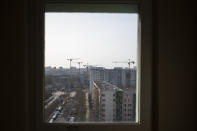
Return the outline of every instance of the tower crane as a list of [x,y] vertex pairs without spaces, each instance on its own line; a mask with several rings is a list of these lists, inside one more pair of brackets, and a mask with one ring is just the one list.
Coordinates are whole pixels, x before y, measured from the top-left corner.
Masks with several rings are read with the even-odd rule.
[[129,67],[130,70],[130,68],[131,63],[134,64],[135,62],[130,60],[129,58],[127,62],[125,61],[115,61],[112,63],[127,63]]
[[88,73],[88,65],[89,67],[88,63],[83,65],[85,67],[86,67]]
[[66,60],[70,61],[70,70],[71,68],[71,62],[74,60],[76,60],[80,58],[70,59],[72,58]]
[[80,67],[83,62],[76,62],[79,66],[79,75],[80,73]]

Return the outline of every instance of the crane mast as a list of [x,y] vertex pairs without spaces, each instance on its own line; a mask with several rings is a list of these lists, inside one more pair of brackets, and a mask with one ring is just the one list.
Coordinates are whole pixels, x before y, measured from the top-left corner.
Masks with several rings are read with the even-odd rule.
[[69,58],[71,59],[67,59],[70,63],[70,70],[71,68],[71,62],[74,60],[76,60],[80,58],[73,59]]

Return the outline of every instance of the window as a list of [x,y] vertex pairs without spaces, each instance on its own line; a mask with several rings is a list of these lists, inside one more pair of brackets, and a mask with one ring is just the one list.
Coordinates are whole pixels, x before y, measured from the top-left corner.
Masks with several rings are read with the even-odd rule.
[[[136,84],[136,78],[138,67],[137,68],[138,61],[137,57],[138,37],[138,5],[134,4],[108,4],[107,6],[102,4],[91,4],[91,7],[104,8],[106,12],[94,11],[86,12],[88,11],[74,12],[56,12],[52,9],[58,5],[49,4],[45,7],[48,12],[45,13],[45,108],[45,122],[54,121],[51,123],[70,123],[70,116],[75,118],[72,122],[91,122],[95,117],[94,121],[99,121],[100,116],[99,109],[104,106],[102,102],[106,102],[105,108],[110,111],[112,107],[108,105],[113,105],[116,99],[115,107],[117,111],[117,115],[121,117],[116,120],[123,122],[122,115],[122,99],[125,99],[124,94],[135,92],[135,94],[137,89]],[[112,12],[107,11],[112,8],[127,8],[123,12],[111,11]],[[86,9],[90,4],[74,4],[75,8],[79,7]],[[91,63],[95,64],[95,61],[103,66],[95,67]],[[64,6],[64,8],[68,8],[71,4],[63,4],[58,7]],[[55,120],[50,114],[52,113],[58,114]],[[99,102],[100,97],[104,97],[105,95],[106,99],[103,99]],[[135,78],[127,77],[128,74],[136,77]],[[58,110],[58,112],[53,109],[63,108],[63,110]],[[110,122],[110,116],[108,121],[100,121],[105,123]],[[129,122],[137,122],[136,118]],[[71,100],[66,100],[67,96]],[[89,117],[84,118],[84,114]],[[121,59],[125,61],[117,61]],[[104,93],[99,93],[99,90]],[[86,81],[90,81],[87,84]],[[133,101],[128,103],[133,103]]]
[[[137,126],[141,127],[137,129],[141,130],[143,129],[150,130],[151,128],[151,93],[151,58],[151,47],[152,49],[151,42],[151,2],[149,1],[144,2],[140,2],[137,0],[140,6],[139,29],[140,36],[139,37],[139,44],[140,42],[139,51],[140,49],[139,56],[139,70],[138,76],[135,76],[140,79],[140,81],[136,83],[140,87],[139,89],[136,93],[136,101],[140,101],[140,103],[136,103],[136,106],[137,110],[136,114],[140,114],[139,116],[137,115],[136,116],[138,123],[134,124],[132,124],[131,128],[132,130],[133,126]],[[36,27],[40,27],[35,29],[37,33],[37,34],[32,37],[36,37],[36,41],[38,42],[33,45],[32,52],[38,52],[36,53],[32,53],[32,56],[37,60],[34,64],[32,72],[35,71],[33,74],[34,74],[33,79],[30,81],[33,83],[37,83],[33,86],[35,86],[35,93],[33,93],[37,95],[32,95],[32,99],[36,101],[36,107],[36,111],[37,113],[35,117],[37,128],[45,127],[46,126],[39,126],[47,123],[42,122],[43,118],[42,117],[44,113],[42,109],[43,104],[41,100],[42,96],[43,90],[39,88],[43,87],[43,80],[42,78],[44,70],[42,69],[44,66],[44,60],[43,62],[44,55],[43,36],[44,24],[43,22],[44,15],[42,11],[44,10],[44,6],[37,6],[38,10],[36,10],[36,16],[34,22],[37,23]],[[56,126],[63,130],[66,126],[51,125],[46,128],[52,128],[50,127]],[[123,3],[132,3],[132,0],[130,2],[126,1],[121,2],[108,2],[113,4],[116,3],[116,4]],[[58,10],[64,10],[66,6],[60,6],[64,4],[59,3],[60,7],[56,8]],[[69,7],[73,7],[72,3],[70,5],[66,7],[67,10],[73,11],[74,8],[67,8]],[[90,8],[85,8],[88,10],[93,10]],[[73,83],[73,88],[77,85]],[[53,0],[49,0],[51,1],[48,3],[52,3]],[[37,3],[42,3],[43,1],[39,2]],[[49,4],[45,4],[48,6],[49,8]],[[140,121],[144,121],[141,124]],[[139,92],[140,96],[137,95]],[[39,23],[43,23],[43,24],[37,24]],[[149,95],[144,95],[144,94],[148,94]],[[101,77],[102,79],[105,77]],[[140,71],[143,70],[143,72]],[[136,128],[133,129],[136,130]]]

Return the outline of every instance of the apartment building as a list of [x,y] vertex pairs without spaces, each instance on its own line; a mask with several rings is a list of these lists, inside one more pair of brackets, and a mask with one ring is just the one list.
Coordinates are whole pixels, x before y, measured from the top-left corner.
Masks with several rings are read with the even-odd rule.
[[123,121],[135,121],[136,109],[136,89],[134,88],[128,88],[130,89],[126,89],[123,91],[123,95],[122,100],[123,100],[122,104],[122,108],[123,110],[122,111]]
[[105,69],[104,72],[104,80],[122,89],[129,88],[135,88],[136,86],[136,68],[130,68],[132,69],[126,68],[124,69],[120,67],[116,67],[113,69]]
[[[97,112],[96,117],[99,118],[100,121],[113,122],[113,121],[122,120],[122,97],[123,91],[119,88],[118,87],[107,82],[103,81],[104,82],[93,82],[92,95],[92,99],[93,107]],[[99,107],[97,108],[99,109],[95,109],[95,108]]]
[[90,90],[89,91],[91,95],[92,92],[93,85],[93,81],[96,82],[100,82],[104,81],[104,68],[102,67],[90,67],[89,74],[89,80],[90,86]]

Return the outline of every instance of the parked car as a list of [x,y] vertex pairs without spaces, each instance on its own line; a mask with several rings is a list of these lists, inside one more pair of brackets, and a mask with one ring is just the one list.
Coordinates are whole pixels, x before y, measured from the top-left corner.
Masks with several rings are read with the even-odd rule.
[[70,122],[74,122],[75,118],[76,117],[68,117],[68,121]]
[[49,123],[53,123],[54,119],[50,119]]

